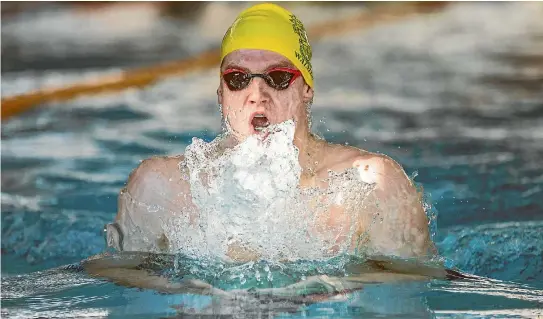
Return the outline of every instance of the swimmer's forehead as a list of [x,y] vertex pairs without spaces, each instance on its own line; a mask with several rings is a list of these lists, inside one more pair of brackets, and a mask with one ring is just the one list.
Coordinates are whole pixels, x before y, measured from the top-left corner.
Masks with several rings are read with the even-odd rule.
[[225,57],[221,66],[221,71],[232,68],[236,68],[248,71],[256,72],[278,67],[285,67],[297,69],[287,58],[282,55],[275,52],[264,50],[238,50],[229,54]]

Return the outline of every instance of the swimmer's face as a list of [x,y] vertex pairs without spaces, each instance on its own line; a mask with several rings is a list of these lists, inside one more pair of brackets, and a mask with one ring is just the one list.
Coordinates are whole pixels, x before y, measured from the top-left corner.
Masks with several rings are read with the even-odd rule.
[[[261,127],[267,124],[277,124],[292,119],[296,124],[296,130],[303,129],[308,129],[308,111],[306,105],[313,99],[313,91],[305,82],[300,74],[285,90],[278,90],[268,85],[264,79],[259,77],[252,78],[248,86],[240,90],[232,90],[227,84],[225,79],[221,77],[218,93],[218,101],[222,106],[222,115],[235,137],[240,141],[245,140],[249,135],[258,134]],[[277,53],[263,50],[236,50],[225,57],[221,66],[221,74],[228,70],[241,70],[247,73],[262,74],[277,67],[298,70],[288,59]]]

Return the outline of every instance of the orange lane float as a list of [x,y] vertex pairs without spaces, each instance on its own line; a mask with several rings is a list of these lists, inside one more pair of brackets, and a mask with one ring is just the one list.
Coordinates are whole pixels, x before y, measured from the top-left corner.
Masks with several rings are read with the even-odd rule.
[[[121,74],[116,76],[106,76],[90,81],[86,81],[59,88],[46,88],[23,94],[1,98],[1,113],[2,121],[45,103],[66,101],[82,95],[86,95],[118,91],[132,87],[144,87],[170,76],[177,76],[196,71],[216,67],[220,62],[220,49],[216,48],[183,60],[164,63],[148,67],[125,71]],[[307,29],[308,37],[313,41],[340,34],[344,34],[350,31],[369,28],[378,24],[393,22],[411,16],[436,12],[445,7],[446,3],[441,2],[419,3],[412,3],[389,5],[381,5],[369,10],[365,10],[352,16],[311,26]]]

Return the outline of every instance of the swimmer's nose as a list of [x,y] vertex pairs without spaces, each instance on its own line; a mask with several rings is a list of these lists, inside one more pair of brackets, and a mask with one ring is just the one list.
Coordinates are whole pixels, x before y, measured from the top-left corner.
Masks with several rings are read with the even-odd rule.
[[270,96],[269,91],[271,88],[266,84],[264,79],[256,77],[252,79],[252,80],[247,89],[249,93],[247,99],[248,104],[254,106],[258,106],[263,104],[267,104],[270,100]]

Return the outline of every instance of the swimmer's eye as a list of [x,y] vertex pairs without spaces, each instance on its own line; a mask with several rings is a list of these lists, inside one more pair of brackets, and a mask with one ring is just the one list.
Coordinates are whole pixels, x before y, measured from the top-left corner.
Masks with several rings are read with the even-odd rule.
[[249,83],[251,79],[250,75],[241,71],[233,71],[229,72],[224,72],[223,77],[229,89],[233,91],[238,91],[243,89],[248,86]]
[[287,88],[290,84],[292,79],[295,75],[295,74],[287,71],[275,70],[277,71],[272,71],[268,73],[268,78],[271,80],[272,84],[268,83],[271,86],[277,89],[282,90]]

